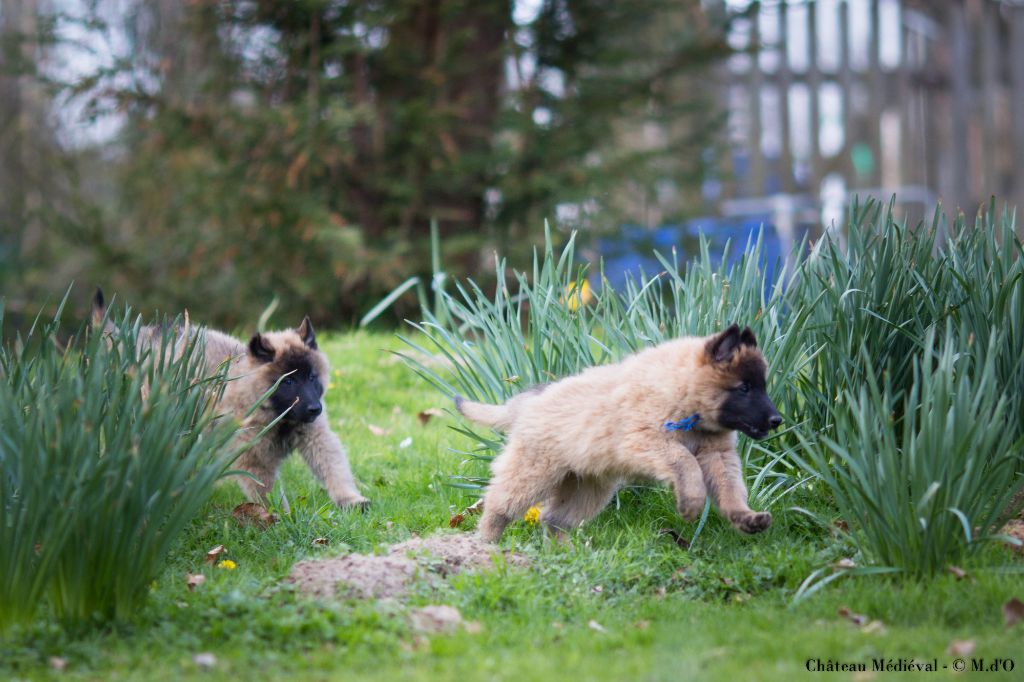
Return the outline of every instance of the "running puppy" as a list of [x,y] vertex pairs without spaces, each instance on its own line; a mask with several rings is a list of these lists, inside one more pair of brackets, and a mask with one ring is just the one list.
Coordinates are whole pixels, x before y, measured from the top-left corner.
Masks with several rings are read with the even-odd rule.
[[736,452],[736,429],[759,440],[783,422],[766,392],[766,363],[751,330],[733,325],[715,336],[679,338],[626,358],[617,364],[593,367],[555,383],[528,390],[497,406],[456,399],[457,410],[472,421],[508,432],[507,444],[492,465],[493,476],[485,494],[480,532],[485,541],[497,541],[510,521],[521,517],[531,505],[542,503],[542,520],[557,534],[572,529],[601,512],[621,485],[636,478],[652,478],[673,486],[679,515],[690,521],[700,516],[709,492],[721,515],[743,533],[758,533],[771,526],[772,514],[749,509],[741,463]]
[[[313,473],[323,485],[334,502],[340,507],[365,506],[370,502],[358,491],[352,475],[345,449],[337,435],[331,430],[322,400],[324,386],[321,379],[330,375],[326,357],[318,348],[313,327],[307,315],[298,328],[253,335],[247,344],[219,331],[186,327],[175,331],[182,336],[201,334],[205,340],[204,359],[207,373],[214,374],[228,361],[228,380],[218,406],[219,411],[235,417],[242,425],[237,439],[252,439],[281,414],[287,412],[278,424],[234,462],[234,468],[246,471],[256,477],[238,476],[236,480],[250,501],[266,504],[283,460],[294,450],[298,450]],[[138,345],[151,347],[160,342],[162,331],[156,327],[145,327],[139,332]],[[106,312],[102,291],[98,289],[94,297],[92,315],[94,327],[102,326]],[[283,376],[276,391],[246,419],[244,414]],[[114,329],[108,320],[103,329],[109,333]],[[283,499],[282,508],[288,512],[287,500]]]

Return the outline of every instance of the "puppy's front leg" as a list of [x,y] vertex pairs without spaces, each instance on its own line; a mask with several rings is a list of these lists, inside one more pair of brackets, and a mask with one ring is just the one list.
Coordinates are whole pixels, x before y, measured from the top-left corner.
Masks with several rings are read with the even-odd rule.
[[698,518],[704,509],[707,493],[703,473],[697,460],[689,449],[677,442],[660,443],[649,456],[650,460],[645,463],[641,462],[647,457],[640,457],[641,465],[647,470],[636,472],[648,476],[653,473],[657,478],[673,486],[678,512],[686,521],[692,521]]
[[340,507],[369,506],[369,500],[361,495],[356,486],[343,445],[338,437],[329,427],[326,413],[298,434],[295,445],[312,472],[321,482],[334,502]]
[[772,525],[772,515],[768,512],[754,512],[748,505],[748,494],[744,481],[741,462],[736,452],[731,450],[701,452],[697,458],[706,482],[721,515],[729,521],[733,527],[745,533],[752,534],[762,532]]
[[[277,479],[279,470],[284,454],[271,439],[266,439],[257,443],[241,455],[234,464],[234,468],[246,471],[253,476],[240,475],[236,477],[238,484],[249,501],[269,507],[270,502],[269,497]],[[287,499],[282,492],[282,501],[281,508],[286,514],[290,511]]]

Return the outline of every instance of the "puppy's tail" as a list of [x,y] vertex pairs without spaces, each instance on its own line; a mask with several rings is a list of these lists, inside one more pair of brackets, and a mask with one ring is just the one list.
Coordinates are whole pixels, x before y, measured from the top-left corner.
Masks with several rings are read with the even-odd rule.
[[462,415],[479,424],[499,430],[508,430],[516,420],[524,405],[533,400],[547,387],[546,383],[529,388],[500,405],[494,405],[470,401],[460,396],[455,397],[455,407]]
[[461,396],[455,396],[455,408],[464,416],[476,423],[496,429],[504,430],[511,426],[513,415],[507,404],[493,405],[469,401]]

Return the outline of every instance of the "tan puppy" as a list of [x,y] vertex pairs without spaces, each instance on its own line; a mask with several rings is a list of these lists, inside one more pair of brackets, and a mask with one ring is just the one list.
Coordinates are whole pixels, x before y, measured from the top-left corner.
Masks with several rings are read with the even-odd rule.
[[735,325],[712,337],[685,337],[642,351],[616,364],[594,367],[555,383],[530,389],[497,407],[456,398],[457,409],[472,421],[508,432],[507,444],[492,464],[492,479],[485,493],[480,532],[484,540],[497,541],[508,523],[522,516],[530,506],[542,503],[542,520],[556,532],[571,529],[601,512],[621,485],[637,478],[652,478],[673,486],[680,515],[690,521],[700,516],[709,492],[721,515],[740,531],[757,534],[771,526],[771,514],[749,509],[741,463],[736,452],[736,429],[760,440],[783,421],[766,393],[766,364],[752,332]]
[[[179,337],[200,333],[205,340],[204,355],[206,374],[212,375],[218,372],[224,362],[229,362],[225,389],[217,407],[219,412],[232,415],[242,424],[236,439],[250,441],[284,412],[284,417],[235,462],[233,468],[247,471],[255,477],[239,476],[235,478],[249,500],[266,504],[268,495],[275,484],[281,464],[292,451],[297,450],[336,504],[343,507],[368,505],[368,500],[359,493],[354,481],[343,444],[329,425],[322,398],[329,369],[326,357],[318,348],[312,324],[307,316],[298,328],[277,332],[255,334],[247,345],[229,335],[210,329],[183,328],[175,330]],[[149,349],[162,342],[163,330],[153,326],[140,329],[137,344]],[[105,319],[105,307],[102,292],[97,290],[93,303],[93,324],[99,327]],[[249,417],[244,416],[282,376],[281,385]],[[114,329],[109,320],[103,328],[109,333]],[[288,500],[282,497],[282,507],[288,511]],[[185,344],[178,344],[179,353]]]

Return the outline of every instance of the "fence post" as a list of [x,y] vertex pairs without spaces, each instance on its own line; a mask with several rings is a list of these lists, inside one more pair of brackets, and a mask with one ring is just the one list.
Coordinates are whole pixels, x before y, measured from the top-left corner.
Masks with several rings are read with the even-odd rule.
[[1024,170],[1021,166],[1024,161],[1024,0],[1016,0],[1007,9],[1010,26],[1009,36],[1011,81],[1011,115],[1015,152],[1012,159],[1013,188],[1008,198],[1018,207],[1017,229],[1019,234],[1024,234]]
[[951,114],[952,134],[947,141],[951,151],[947,159],[950,164],[949,175],[952,194],[946,199],[957,204],[949,208],[962,210],[969,219],[973,214],[969,177],[970,159],[968,144],[970,133],[970,109],[973,105],[969,80],[970,64],[970,54],[968,42],[968,21],[964,0],[950,0],[947,9],[947,29],[950,33]]

